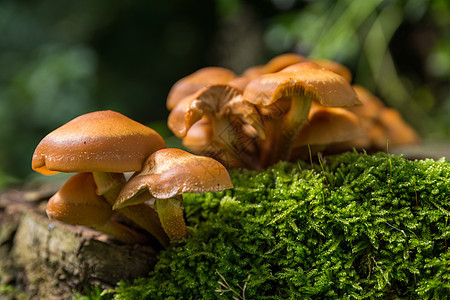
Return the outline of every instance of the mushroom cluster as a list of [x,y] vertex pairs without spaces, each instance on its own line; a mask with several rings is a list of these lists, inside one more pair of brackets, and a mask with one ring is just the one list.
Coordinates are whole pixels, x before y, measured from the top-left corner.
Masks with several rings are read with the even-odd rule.
[[[114,111],[97,111],[79,116],[45,136],[35,149],[32,161],[32,169],[47,176],[60,172],[76,173],[48,202],[46,211],[49,218],[72,224],[90,227],[108,234],[123,242],[130,243],[151,243],[156,239],[162,247],[167,247],[170,241],[177,241],[187,235],[182,212],[181,193],[188,192],[200,193],[231,188],[232,184],[227,171],[220,163],[211,158],[194,155],[181,150],[167,148],[163,139],[156,131]],[[117,221],[117,214],[126,219],[138,226],[127,226]],[[142,184],[148,185],[150,193],[141,193]],[[136,172],[127,183],[124,173]],[[157,198],[155,206],[150,203],[152,197]],[[178,231],[182,233],[171,234]],[[146,180],[137,181],[142,178]]]
[[167,107],[170,111],[168,126],[177,137],[181,138],[185,147],[196,153],[210,156],[220,161],[229,168],[263,169],[281,160],[292,160],[302,158],[311,153],[320,151],[337,152],[353,149],[380,150],[386,146],[386,140],[393,146],[417,143],[419,138],[412,128],[405,123],[398,112],[384,106],[382,102],[362,87],[351,85],[352,74],[346,67],[333,61],[308,58],[295,54],[283,54],[272,59],[266,65],[250,67],[239,76],[227,69],[215,67],[205,67],[177,81],[170,90],[167,100]]

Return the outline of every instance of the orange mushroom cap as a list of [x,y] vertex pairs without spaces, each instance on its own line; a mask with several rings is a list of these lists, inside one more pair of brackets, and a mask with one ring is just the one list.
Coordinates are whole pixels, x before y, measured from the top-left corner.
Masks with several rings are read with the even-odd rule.
[[295,147],[307,145],[327,145],[356,139],[364,137],[366,133],[358,117],[353,113],[343,108],[333,107],[325,107],[317,104],[313,104],[309,114],[309,123],[304,125],[297,136],[294,146]]
[[385,106],[382,100],[378,98],[365,88],[361,86],[357,85],[353,85],[353,88],[361,101],[363,105],[359,106],[352,107],[346,108],[353,112],[362,118],[364,122],[375,119],[379,118],[380,113]]
[[312,58],[308,59],[308,60],[314,63],[341,76],[346,79],[349,84],[352,80],[352,75],[349,69],[343,65],[337,62],[331,60]]
[[195,155],[179,149],[167,148],[155,152],[147,159],[142,170],[131,177],[120,193],[114,206],[114,209],[137,203],[132,198],[143,190],[147,189],[154,198],[161,199],[168,199],[186,193],[193,193],[216,192],[233,187],[229,174],[225,167],[217,161],[209,157]]
[[418,135],[403,119],[399,112],[394,109],[390,108],[386,108],[381,111],[380,117],[380,121],[384,128],[385,128],[386,138],[389,142],[389,146],[395,146],[417,144],[421,141]]
[[218,67],[207,67],[199,70],[181,79],[175,83],[169,92],[167,100],[167,108],[171,110],[184,98],[194,93],[204,87],[210,84],[225,84],[237,76],[230,70],[224,68]]
[[287,97],[297,94],[302,94],[315,100],[325,106],[351,106],[361,104],[355,92],[347,81],[341,76],[333,72],[323,68],[314,63],[308,62],[304,62],[289,66],[281,71],[260,76],[250,81],[244,91],[243,95],[246,100],[257,105],[268,106],[274,103],[280,98]]
[[85,226],[94,228],[99,227],[108,222],[113,215],[116,214],[108,203],[100,196],[96,195],[96,185],[93,178],[92,173],[80,173],[71,177],[56,194],[51,197],[47,203],[46,212],[49,218],[58,220],[66,223]]
[[37,146],[33,155],[32,164],[33,170],[46,175],[62,172],[113,172],[118,173],[136,171],[140,170],[143,162],[153,152],[165,147],[165,143],[161,136],[154,130],[135,121],[119,113],[112,111],[98,111],[82,115],[72,120],[48,134]]

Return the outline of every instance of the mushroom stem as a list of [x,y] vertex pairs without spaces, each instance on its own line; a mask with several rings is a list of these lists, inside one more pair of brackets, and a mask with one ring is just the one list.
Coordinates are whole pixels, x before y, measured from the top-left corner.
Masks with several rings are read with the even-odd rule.
[[[263,152],[262,157],[264,164],[268,166],[273,164],[280,160],[288,160],[290,156],[296,138],[301,129],[307,121],[308,115],[311,105],[312,99],[303,95],[295,95],[291,97],[291,105],[289,110],[280,123],[275,120],[269,122],[269,127],[270,137],[265,140],[262,148]],[[270,156],[270,160],[266,158]],[[271,146],[269,147],[268,142]]]
[[273,154],[278,152],[277,149],[279,145],[279,139],[281,130],[282,120],[275,120],[265,119],[265,130],[266,138],[261,141],[260,150],[260,163],[263,167],[267,167],[271,165],[272,158]]
[[100,231],[109,235],[125,243],[132,244],[141,243],[145,244],[149,243],[150,239],[148,237],[141,234],[115,221],[110,219],[109,221],[105,223],[100,226],[93,227],[93,229]]
[[[118,211],[134,222],[139,226],[154,236],[165,249],[169,244],[169,240],[162,227],[157,214],[154,209],[145,203],[143,203],[136,205],[118,209]],[[94,180],[97,186],[97,193],[103,193],[99,195],[104,197],[109,204],[113,206],[122,188],[125,184],[125,179],[123,173],[93,172]]]
[[96,184],[97,188],[96,193],[104,197],[110,204],[114,204],[116,198],[119,193],[121,188],[126,182],[125,178],[123,173],[98,172],[92,172],[94,180]]
[[155,205],[161,222],[162,226],[169,237],[171,242],[177,241],[183,238],[187,237],[187,233],[186,224],[183,215],[182,197],[183,196],[179,195],[172,198],[166,199],[156,199]]

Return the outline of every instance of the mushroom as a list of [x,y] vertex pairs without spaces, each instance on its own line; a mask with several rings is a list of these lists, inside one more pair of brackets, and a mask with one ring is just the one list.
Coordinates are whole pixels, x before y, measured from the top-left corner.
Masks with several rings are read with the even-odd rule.
[[225,167],[217,161],[209,157],[195,155],[179,149],[166,148],[157,151],[150,156],[146,161],[143,168],[140,172],[134,174],[121,191],[113,208],[118,209],[137,204],[145,200],[145,197],[139,197],[143,192],[148,191],[152,197],[156,198],[155,204],[162,226],[172,242],[177,241],[187,236],[187,232],[185,222],[183,217],[182,194],[187,193],[193,193],[216,192],[233,187],[228,173]]
[[389,147],[390,146],[412,145],[420,143],[420,139],[418,135],[403,119],[399,112],[394,109],[385,107],[381,112],[379,121],[384,128],[386,136],[384,145],[386,145],[386,139],[389,143]]
[[222,154],[214,156],[217,158],[221,156],[228,157],[223,162],[231,167],[241,167],[250,165],[253,168],[258,168],[257,162],[249,147],[252,143],[242,143],[243,140],[250,139],[257,136],[264,137],[264,133],[259,113],[254,106],[243,99],[240,91],[228,85],[218,84],[214,84],[205,87],[180,101],[171,112],[168,119],[168,126],[176,136],[182,138],[186,137],[192,126],[206,117],[209,122],[212,133],[211,141],[208,147]]
[[231,80],[227,84],[242,91],[243,91],[249,82],[255,78],[259,76],[264,74],[277,72],[291,65],[302,62],[307,61],[307,59],[300,55],[292,53],[285,53],[277,56],[268,61],[265,65],[259,66],[254,66],[249,68],[244,71],[242,75]]
[[357,144],[361,148],[360,144],[366,145],[366,148],[373,148],[377,150],[385,149],[387,141],[389,142],[389,146],[396,146],[412,144],[416,144],[420,142],[420,139],[417,133],[407,124],[396,110],[386,107],[382,101],[365,88],[354,84],[354,89],[363,104],[363,106],[347,108],[350,111],[356,114],[360,118],[362,125],[367,132],[367,136],[366,140],[359,139],[350,143]]
[[[33,170],[46,175],[50,175],[60,172],[92,172],[97,188],[97,194],[103,196],[112,207],[121,188],[125,183],[123,172],[132,172],[140,170],[145,159],[153,152],[165,147],[164,141],[160,135],[152,129],[126,117],[119,113],[111,111],[98,111],[79,116],[48,134],[37,146],[33,155],[32,166]],[[148,204],[143,204],[138,207],[126,208],[120,211],[124,215],[155,236],[163,246],[168,244],[167,237],[162,229],[155,211]]]
[[349,69],[343,65],[337,62],[330,60],[314,58],[309,58],[308,61],[310,61],[318,65],[339,75],[343,77],[350,83],[352,80],[352,75]]
[[309,122],[302,127],[296,138],[291,156],[291,159],[300,157],[304,159],[308,157],[310,149],[314,153],[326,150],[330,152],[341,151],[340,143],[366,137],[366,132],[362,126],[360,120],[357,115],[343,108],[335,107],[325,107],[317,103],[313,102],[308,116]]
[[103,197],[97,195],[95,182],[91,173],[78,173],[70,178],[55,195],[52,196],[47,203],[46,212],[50,219],[55,219],[62,222],[89,227],[105,233],[125,243],[146,243],[150,240],[145,236],[111,219],[118,213],[111,210],[111,205],[106,202]]
[[229,81],[228,84],[239,89],[244,90],[247,84],[253,79],[261,75],[280,71],[285,68],[294,64],[305,62],[312,62],[345,78],[350,83],[352,79],[352,75],[349,69],[339,63],[330,60],[313,58],[308,58],[298,54],[292,53],[286,53],[277,56],[268,61],[265,65],[259,66],[254,66],[247,69],[243,72],[242,76],[237,77]]
[[263,116],[266,137],[261,146],[261,156],[260,160],[263,166],[268,166],[280,160],[288,160],[295,140],[300,130],[306,123],[312,99],[325,106],[351,106],[361,104],[356,94],[346,79],[335,73],[310,62],[303,62],[288,67],[279,72],[261,75],[249,82],[244,91],[243,98],[256,106]]
[[172,110],[181,100],[189,95],[194,93],[204,87],[210,84],[225,84],[237,76],[231,71],[227,69],[219,67],[207,67],[199,70],[181,79],[175,83],[169,92],[166,105],[169,110]]
[[286,53],[277,56],[268,61],[265,65],[259,66],[254,66],[247,69],[243,72],[242,76],[247,77],[255,77],[264,74],[277,72],[291,65],[298,63],[307,61],[307,58],[298,54],[292,53]]

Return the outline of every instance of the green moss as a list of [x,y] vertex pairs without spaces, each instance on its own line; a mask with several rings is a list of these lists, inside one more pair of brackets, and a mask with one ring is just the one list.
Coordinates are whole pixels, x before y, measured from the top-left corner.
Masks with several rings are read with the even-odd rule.
[[162,252],[155,269],[148,277],[129,282],[121,282],[116,289],[115,299],[229,299],[245,295],[246,299],[278,299],[339,298],[343,299],[432,297],[443,298],[450,293],[450,252],[446,252],[450,231],[447,227],[450,214],[450,162],[428,160],[410,161],[400,157],[381,153],[374,155],[347,153],[323,161],[323,168],[318,164],[312,167],[302,164],[280,163],[264,172],[247,172],[233,171],[231,175],[236,188],[224,192],[185,196],[185,210],[191,233],[191,238]]

